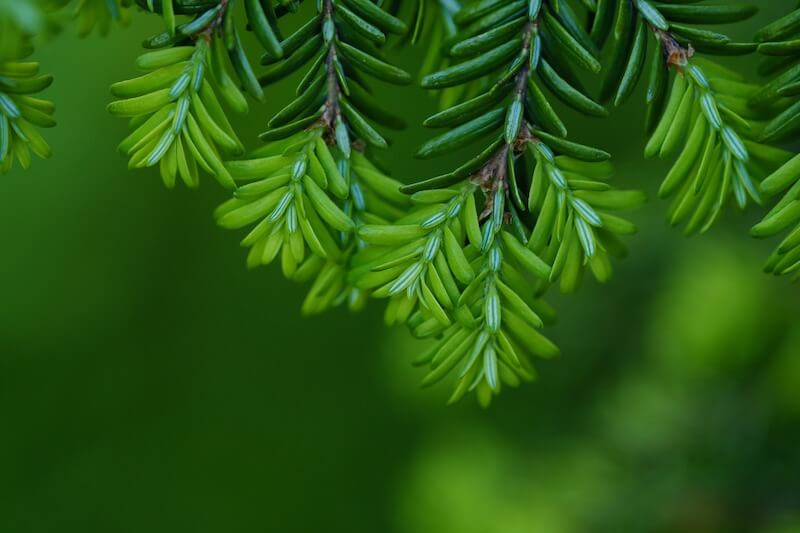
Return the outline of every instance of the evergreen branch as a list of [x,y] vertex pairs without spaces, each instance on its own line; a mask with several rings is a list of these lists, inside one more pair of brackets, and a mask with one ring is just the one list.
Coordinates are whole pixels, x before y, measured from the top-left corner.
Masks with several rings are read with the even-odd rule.
[[31,163],[31,153],[41,158],[49,158],[52,154],[51,148],[36,128],[48,128],[56,126],[52,116],[56,108],[52,103],[33,96],[52,85],[53,77],[49,75],[39,75],[39,64],[34,62],[6,61],[0,63],[0,174],[8,173],[16,159],[22,168],[27,169]]
[[[791,139],[800,129],[800,92],[797,87],[800,80],[800,9],[796,9],[762,29],[755,37],[760,43],[759,52],[767,56],[765,71],[778,70],[777,76],[750,96],[750,103],[754,106],[771,111],[774,116],[762,131],[761,138],[769,142],[777,142]],[[800,280],[800,194],[800,155],[788,160],[782,157],[784,164],[763,181],[760,188],[763,194],[768,197],[785,192],[783,196],[760,223],[752,229],[752,235],[761,238],[770,237],[789,230],[787,235],[768,259],[765,270],[776,275],[792,274],[795,281]]]
[[[670,3],[654,4],[646,0],[599,0],[591,34],[597,44],[611,40],[611,66],[602,91],[603,98],[619,106],[631,95],[645,70],[649,70],[647,100],[646,131],[650,137],[645,150],[646,157],[677,157],[659,191],[661,197],[675,197],[667,215],[673,225],[685,222],[685,233],[706,232],[718,218],[731,197],[741,209],[751,200],[758,204],[763,202],[757,185],[783,158],[758,141],[763,115],[752,109],[747,100],[758,88],[745,83],[740,75],[710,61],[693,57],[696,52],[713,55],[742,55],[756,51],[756,43],[735,43],[727,35],[697,26],[732,23],[748,19],[758,11],[756,7],[744,5],[703,5]],[[649,32],[654,37],[655,48],[648,62]]]
[[453,172],[404,188],[418,207],[392,226],[363,226],[358,234],[375,247],[384,247],[384,254],[360,262],[353,274],[358,286],[375,290],[374,296],[391,298],[385,317],[388,323],[407,323],[416,337],[440,337],[433,351],[418,362],[432,367],[423,384],[429,385],[444,378],[463,360],[452,401],[475,389],[483,405],[505,384],[512,386],[534,377],[531,357],[556,355],[557,349],[536,330],[544,324],[539,314],[550,315],[549,308],[536,298],[558,279],[564,292],[575,290],[586,267],[602,282],[610,277],[609,253],[621,250],[616,235],[634,232],[632,224],[607,214],[603,210],[637,206],[643,198],[641,193],[614,191],[604,181],[612,172],[606,152],[565,140],[566,127],[546,95],[547,90],[568,105],[588,115],[603,116],[606,111],[582,89],[571,66],[594,72],[600,69],[595,48],[566,3],[534,2],[474,3],[454,16],[463,26],[448,45],[453,64],[424,78],[422,86],[440,89],[480,82],[486,89],[474,97],[454,105],[427,119],[426,126],[449,128],[419,149],[418,157],[433,157],[482,139],[487,143],[480,153]]
[[29,2],[2,2],[0,6],[0,175],[10,171],[15,161],[26,170],[31,164],[32,154],[42,158],[49,158],[52,154],[51,148],[36,128],[49,128],[55,125],[52,115],[56,108],[51,102],[38,98],[37,94],[49,87],[53,81],[52,75],[39,75],[40,65],[36,62],[23,60],[34,52],[29,40],[43,29],[46,22],[46,13],[40,4]]
[[[173,187],[178,176],[191,188],[199,184],[199,168],[212,175],[226,188],[236,188],[233,179],[223,163],[226,158],[243,154],[244,149],[229,121],[217,95],[233,110],[242,113],[248,111],[248,105],[239,85],[254,99],[263,100],[264,94],[248,61],[233,21],[232,8],[235,0],[220,0],[212,8],[197,12],[193,3],[191,21],[177,25],[174,15],[181,15],[188,9],[179,5],[170,7],[171,1],[151,6],[156,10],[161,7],[167,29],[145,41],[145,47],[156,49],[141,56],[136,65],[147,73],[142,76],[115,84],[111,93],[121,100],[109,104],[109,111],[115,115],[130,118],[133,131],[120,145],[120,150],[128,155],[131,169],[159,165],[162,178],[167,187]],[[281,55],[282,50],[263,12],[255,11],[257,5],[248,10],[251,27],[267,42],[271,42],[270,54]],[[229,64],[233,68],[237,81],[228,72]],[[249,6],[254,0],[244,0]]]
[[36,128],[52,128],[56,122],[51,118],[56,108],[51,102],[36,98],[36,94],[48,88],[53,83],[53,76],[39,74],[39,63],[21,61],[33,53],[31,42],[35,37],[55,32],[60,26],[59,15],[64,8],[72,8],[78,21],[79,33],[85,36],[97,23],[103,34],[107,31],[111,18],[124,18],[127,0],[81,0],[75,3],[68,0],[0,0],[0,174],[8,172],[16,159],[22,168],[29,168],[33,154],[48,159],[52,154],[51,148]]
[[269,129],[260,137],[269,143],[247,160],[227,164],[236,182],[255,180],[236,191],[235,198],[218,209],[217,216],[222,227],[238,228],[257,223],[242,243],[251,248],[247,264],[252,267],[270,263],[280,254],[284,275],[299,281],[314,281],[302,308],[305,314],[314,314],[345,301],[354,310],[363,307],[368,293],[350,283],[348,274],[354,253],[365,248],[365,242],[354,234],[354,229],[364,224],[386,224],[401,216],[409,200],[398,192],[400,184],[380,172],[368,159],[364,150],[386,147],[388,143],[373,123],[391,127],[402,126],[402,121],[384,110],[360,78],[364,74],[392,83],[407,84],[411,79],[408,74],[386,62],[377,49],[386,41],[386,33],[403,33],[408,29],[401,21],[366,0],[324,0],[318,4],[316,13],[281,44],[285,57],[264,56],[262,62],[270,65],[260,79],[262,84],[273,83],[309,65],[296,91],[297,97],[269,120]]

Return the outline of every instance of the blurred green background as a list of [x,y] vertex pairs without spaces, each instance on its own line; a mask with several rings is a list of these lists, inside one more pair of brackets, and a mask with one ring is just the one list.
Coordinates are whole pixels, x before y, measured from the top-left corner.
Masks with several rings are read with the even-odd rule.
[[[305,288],[283,280],[277,268],[247,272],[237,234],[216,228],[210,212],[226,198],[210,178],[196,191],[165,191],[155,171],[130,172],[115,149],[127,126],[104,112],[110,83],[133,76],[140,43],[159,23],[138,13],[129,28],[79,42],[71,30],[40,47],[36,56],[58,81],[46,95],[57,102],[59,127],[46,134],[57,155],[25,172],[14,170],[0,184],[0,532],[356,532],[439,533],[800,531],[800,288],[760,274],[771,244],[752,241],[746,231],[759,213],[733,213],[708,236],[687,240],[664,222],[665,203],[655,200],[633,216],[642,229],[609,285],[588,284],[574,297],[551,296],[561,321],[547,332],[564,350],[561,359],[540,362],[538,383],[505,393],[485,412],[470,399],[446,408],[447,387],[419,391],[420,372],[408,363],[424,346],[382,325],[380,304],[355,317],[341,311],[305,320],[298,313]],[[572,138],[613,151],[622,187],[644,188],[653,197],[665,165],[642,160],[642,97],[603,122],[569,115]],[[436,101],[419,89],[384,89],[412,125],[382,159],[406,182],[447,167],[448,161],[415,163],[410,156],[427,133],[417,126]],[[288,101],[286,84],[270,91],[270,101],[240,122],[242,137],[253,147],[269,113]],[[762,0],[763,12],[740,37],[795,4]],[[420,51],[395,50],[397,61],[413,71]],[[736,67],[753,71],[749,59]]]

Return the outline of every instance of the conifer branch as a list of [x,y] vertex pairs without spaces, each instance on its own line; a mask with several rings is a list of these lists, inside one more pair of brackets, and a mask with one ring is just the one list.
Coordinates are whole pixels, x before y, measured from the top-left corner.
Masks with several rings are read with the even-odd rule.
[[14,3],[0,4],[0,175],[10,171],[16,161],[24,170],[30,167],[33,154],[41,158],[50,158],[53,151],[36,128],[50,128],[56,125],[52,117],[56,108],[52,102],[39,98],[38,94],[48,88],[53,82],[52,75],[39,75],[40,63],[24,60],[34,52],[30,40],[38,33],[44,31],[47,14],[41,5]]
[[[221,0],[202,12],[194,3],[190,7],[172,6],[172,0],[148,6],[153,10],[162,10],[166,30],[144,42],[146,48],[157,49],[141,56],[136,65],[147,73],[141,77],[114,84],[111,94],[121,99],[109,105],[109,111],[118,116],[130,118],[133,131],[120,145],[120,150],[128,155],[130,168],[159,166],[162,179],[167,187],[173,187],[178,177],[189,187],[199,186],[199,168],[214,176],[223,187],[235,189],[234,180],[222,162],[227,158],[243,154],[244,148],[233,129],[218,98],[218,93],[229,108],[241,113],[247,112],[248,105],[239,85],[253,98],[263,101],[264,95],[247,58],[233,20],[232,10],[233,0]],[[251,25],[264,42],[274,46],[267,51],[278,56],[283,52],[260,6],[253,6],[248,12]],[[191,13],[191,21],[177,24],[175,16]],[[229,65],[233,68],[237,81],[228,72]]]
[[646,66],[648,53],[648,33],[653,36],[655,48],[650,58],[647,103],[646,130],[649,136],[644,156],[678,157],[659,190],[660,197],[674,197],[667,219],[674,225],[686,222],[685,233],[706,232],[717,221],[731,197],[742,210],[751,201],[760,205],[763,200],[757,184],[788,156],[758,142],[761,116],[748,105],[747,99],[758,87],[745,83],[739,74],[708,60],[695,57],[696,53],[715,55],[743,55],[755,51],[756,43],[734,43],[727,35],[696,26],[737,22],[748,19],[756,13],[756,7],[744,5],[721,6],[713,5],[654,4],[647,0],[599,1],[592,34],[598,44],[611,39],[612,64],[602,95],[618,106],[626,101],[635,88]]
[[232,199],[216,212],[222,227],[237,228],[259,222],[242,243],[251,248],[247,263],[252,267],[270,263],[280,254],[284,275],[300,281],[313,281],[311,290],[303,305],[305,314],[318,313],[346,301],[352,310],[364,306],[368,293],[349,282],[352,254],[365,248],[364,241],[354,234],[354,229],[363,224],[384,224],[399,217],[409,200],[398,192],[400,184],[382,173],[369,160],[366,152],[373,148],[385,148],[388,143],[373,125],[373,121],[393,128],[403,121],[386,112],[373,97],[361,78],[362,73],[390,83],[407,84],[412,80],[408,74],[386,62],[378,52],[388,32],[402,34],[408,29],[401,21],[365,0],[324,0],[319,2],[315,15],[281,43],[286,55],[282,58],[266,56],[261,61],[270,65],[259,81],[265,85],[283,79],[305,65],[309,66],[296,91],[297,97],[269,120],[269,129],[260,137],[268,143],[248,160],[231,162],[227,166],[236,181],[257,180],[239,188]]
[[[768,57],[763,65],[762,72],[776,71],[774,78],[749,97],[751,105],[766,110],[774,116],[761,132],[761,141],[776,142],[792,139],[800,129],[800,39],[800,8],[795,10],[765,27],[755,37],[760,43],[758,52]],[[752,234],[760,239],[790,231],[768,259],[764,270],[775,275],[792,275],[795,281],[800,280],[800,193],[800,156],[796,155],[790,159],[781,157],[783,164],[761,183],[761,192],[768,198],[786,192],[760,223],[752,229]]]
[[512,386],[534,377],[531,357],[551,357],[558,350],[537,331],[552,313],[538,297],[557,279],[565,291],[575,290],[586,265],[602,281],[610,276],[609,252],[620,249],[615,235],[635,231],[631,224],[601,212],[607,208],[633,207],[641,201],[640,193],[613,191],[598,179],[610,177],[609,154],[565,140],[566,127],[547,97],[544,88],[569,105],[589,115],[604,115],[606,110],[587,96],[557,50],[563,47],[573,62],[594,73],[600,68],[594,49],[563,3],[558,7],[536,1],[511,3],[493,12],[490,1],[467,8],[454,17],[463,26],[449,44],[454,64],[423,78],[423,87],[441,89],[493,79],[482,92],[427,119],[427,126],[451,128],[422,146],[417,156],[431,157],[488,137],[490,143],[475,157],[453,172],[403,188],[419,207],[393,226],[363,226],[358,233],[374,247],[386,246],[385,254],[363,264],[356,273],[362,286],[376,289],[374,296],[391,298],[386,315],[387,323],[406,322],[417,337],[439,337],[434,349],[417,362],[432,367],[423,384],[439,382],[461,363],[452,402],[474,389],[483,405],[505,384]]

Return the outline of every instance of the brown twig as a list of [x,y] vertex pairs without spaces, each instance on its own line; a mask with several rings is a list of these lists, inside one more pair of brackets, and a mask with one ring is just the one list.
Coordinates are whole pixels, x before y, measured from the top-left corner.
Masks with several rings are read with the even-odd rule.
[[[489,217],[492,211],[494,200],[494,193],[502,187],[507,194],[508,188],[508,164],[509,150],[512,154],[518,151],[528,142],[532,139],[527,121],[523,121],[516,139],[510,143],[504,143],[492,157],[470,178],[473,183],[480,186],[486,197],[485,207],[480,215],[481,221]],[[526,60],[514,78],[513,98],[523,100],[527,89],[528,78],[530,73],[530,62]],[[534,21],[526,24],[523,29],[523,45],[520,53],[524,57],[529,55],[532,44],[533,35],[539,23]]]
[[219,5],[220,9],[216,17],[200,32],[196,34],[196,38],[202,38],[208,42],[210,42],[214,31],[222,25],[231,0],[220,0]]
[[[329,138],[329,142],[333,145],[333,138],[335,125],[341,118],[341,109],[339,100],[341,95],[341,87],[336,72],[337,51],[334,38],[330,42],[325,63],[327,79],[328,91],[327,97],[324,105],[325,110],[319,122],[326,130],[326,134]],[[333,19],[334,8],[332,0],[324,0],[323,9],[323,19]]]

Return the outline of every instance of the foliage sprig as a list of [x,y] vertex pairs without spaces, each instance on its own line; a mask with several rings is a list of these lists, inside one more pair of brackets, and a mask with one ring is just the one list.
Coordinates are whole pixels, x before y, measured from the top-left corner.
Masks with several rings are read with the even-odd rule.
[[[563,108],[600,120],[628,101],[640,84],[646,83],[645,156],[673,159],[658,195],[672,199],[667,218],[690,234],[709,230],[732,202],[742,208],[785,194],[752,232],[758,238],[788,233],[766,264],[768,272],[800,276],[800,158],[779,146],[800,130],[800,9],[763,28],[752,42],[737,42],[718,28],[752,18],[755,6],[699,0],[470,0],[462,5],[455,0],[317,0],[301,8],[298,0],[0,0],[0,173],[29,164],[32,153],[47,158],[51,150],[36,128],[53,126],[53,105],[36,96],[52,82],[28,57],[33,36],[48,33],[64,13],[74,13],[80,35],[107,32],[113,20],[125,23],[132,8],[162,17],[164,30],[143,41],[147,51],[136,61],[142,75],[113,85],[110,112],[130,120],[131,134],[119,145],[131,168],[158,167],[165,185],[197,187],[202,173],[212,175],[233,196],[214,212],[220,227],[250,230],[243,240],[250,268],[279,260],[285,277],[311,284],[302,312],[311,315],[345,303],[352,311],[362,309],[370,297],[387,300],[385,322],[406,325],[414,336],[432,340],[431,349],[416,359],[427,371],[425,387],[449,377],[454,385],[453,402],[473,391],[484,406],[502,389],[535,379],[535,359],[557,356],[558,349],[541,331],[556,315],[543,298],[552,287],[573,293],[588,274],[603,283],[612,276],[612,258],[626,254],[623,238],[637,229],[617,212],[638,207],[645,201],[644,193],[613,188],[611,153],[577,141]],[[390,145],[385,130],[403,129],[406,120],[390,111],[379,84],[409,85],[414,78],[388,60],[393,45],[423,45],[419,85],[436,92],[439,109],[423,123],[437,133],[418,149],[419,159],[455,153],[467,156],[440,175],[403,186],[378,164],[374,153]],[[227,113],[247,114],[252,100],[265,103],[273,85],[295,75],[294,96],[268,120],[261,147],[247,154]],[[767,57],[759,70],[770,81],[754,82],[718,59],[757,52]],[[241,13],[260,48],[260,66],[252,63],[236,16]],[[284,16],[297,21],[289,35],[281,33]],[[591,77],[602,78],[597,95],[591,89]]]
[[272,262],[279,254],[285,276],[314,283],[302,308],[306,314],[317,313],[346,301],[351,309],[362,308],[368,294],[347,280],[351,257],[366,244],[353,231],[363,224],[385,224],[399,217],[409,200],[398,192],[400,184],[380,172],[368,159],[368,150],[384,148],[389,144],[374,124],[392,128],[403,126],[402,120],[385,111],[376,101],[364,79],[364,75],[393,84],[410,84],[411,75],[383,60],[380,51],[388,33],[403,34],[408,28],[402,21],[366,0],[319,0],[310,18],[280,43],[284,56],[266,53],[261,62],[269,65],[259,82],[266,86],[305,68],[305,73],[297,86],[296,97],[269,120],[269,129],[260,136],[267,144],[249,159],[227,164],[236,182],[251,182],[238,188],[234,197],[216,212],[222,227],[238,228],[257,223],[241,244],[251,247],[247,262],[251,267]]
[[353,273],[362,287],[375,289],[374,296],[391,298],[386,315],[387,323],[408,323],[416,337],[438,337],[433,350],[417,361],[430,366],[425,386],[441,380],[461,362],[452,401],[475,389],[484,405],[504,384],[514,386],[534,376],[531,357],[552,357],[558,351],[538,330],[552,313],[539,298],[550,284],[558,281],[565,293],[576,289],[586,268],[602,281],[611,277],[609,255],[623,250],[617,235],[635,232],[633,225],[605,212],[609,209],[636,207],[644,198],[640,193],[614,190],[605,182],[613,173],[606,152],[566,140],[567,127],[548,97],[549,93],[586,115],[603,116],[607,112],[585,92],[570,64],[589,72],[599,72],[598,51],[565,3],[558,10],[544,2],[513,2],[497,9],[476,4],[455,15],[460,30],[450,39],[448,54],[453,64],[422,79],[422,86],[436,90],[480,82],[481,92],[444,109],[426,121],[427,126],[447,130],[423,145],[417,156],[430,158],[481,141],[481,151],[455,171],[404,188],[416,205],[414,211],[391,226],[364,225],[358,233],[374,247],[386,247],[384,254],[363,264]]
[[773,150],[759,142],[763,115],[749,105],[748,99],[759,87],[745,82],[742,76],[710,59],[696,57],[696,53],[711,56],[737,56],[754,52],[758,44],[751,42],[735,42],[727,35],[708,28],[748,20],[758,9],[750,5],[707,5],[703,3],[664,2],[656,4],[646,0],[601,0],[590,32],[596,43],[609,42],[611,53],[610,67],[602,91],[602,98],[619,106],[628,99],[647,72],[646,157],[674,157],[674,164],[661,185],[658,196],[674,198],[667,214],[672,225],[685,223],[685,233],[705,232],[717,221],[731,197],[741,209],[751,201],[759,205],[764,201],[757,185],[770,171],[784,162],[787,154]]
[[54,82],[52,75],[41,75],[39,62],[26,60],[34,51],[30,40],[45,28],[47,11],[39,3],[13,2],[2,1],[0,5],[0,175],[10,171],[16,161],[24,170],[30,167],[33,155],[43,158],[50,158],[53,151],[37,129],[55,127],[55,121],[52,117],[56,109],[53,103],[37,96]]
[[[774,78],[750,96],[750,103],[754,106],[771,110],[776,114],[762,130],[761,139],[768,142],[787,141],[800,132],[800,9],[796,9],[785,16],[763,28],[755,37],[760,43],[759,52],[768,57],[763,65],[762,72],[774,72]],[[783,196],[760,223],[752,229],[752,235],[761,238],[769,237],[794,228],[783,240],[768,259],[765,270],[776,275],[791,274],[794,280],[800,279],[800,156],[793,156],[761,183],[761,192],[769,198],[785,191]]]

